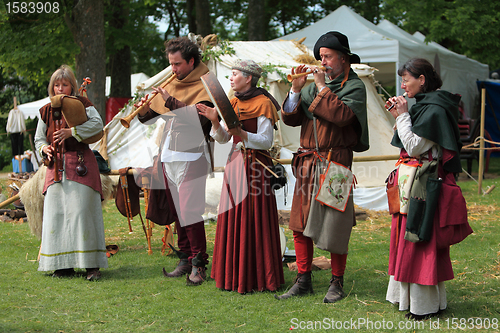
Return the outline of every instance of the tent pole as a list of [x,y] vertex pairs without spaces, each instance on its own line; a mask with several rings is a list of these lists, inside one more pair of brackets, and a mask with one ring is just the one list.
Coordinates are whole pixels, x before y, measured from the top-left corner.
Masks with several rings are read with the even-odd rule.
[[482,187],[484,159],[484,145],[485,147],[484,138],[484,131],[485,103],[485,99],[486,89],[483,87],[481,90],[481,102],[480,135],[480,140],[479,159],[478,182],[478,194],[482,194]]

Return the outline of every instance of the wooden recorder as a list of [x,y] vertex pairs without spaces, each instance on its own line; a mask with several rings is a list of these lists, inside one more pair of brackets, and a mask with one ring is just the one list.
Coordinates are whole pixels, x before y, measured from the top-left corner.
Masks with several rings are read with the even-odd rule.
[[[293,79],[297,78],[310,74],[314,73],[314,71],[312,70],[309,71],[297,74],[288,74],[287,77],[288,81],[291,82],[293,81]],[[317,68],[319,68],[324,71],[325,70],[328,68],[322,67],[321,66]]]
[[[130,123],[139,113],[143,108],[144,106],[148,104],[156,97],[157,97],[157,93],[153,93],[152,96],[139,107],[127,116],[120,119],[120,123],[126,128],[130,128]],[[164,88],[169,84],[177,77],[176,74],[171,74],[173,75],[169,77],[169,79],[165,81],[166,82],[160,86]]]

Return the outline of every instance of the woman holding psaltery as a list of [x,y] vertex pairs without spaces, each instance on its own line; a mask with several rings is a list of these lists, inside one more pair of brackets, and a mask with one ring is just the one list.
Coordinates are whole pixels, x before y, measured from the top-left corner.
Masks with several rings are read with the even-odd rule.
[[[44,202],[42,235],[39,266],[38,271],[54,271],[53,277],[66,277],[75,275],[75,268],[86,269],[86,278],[90,281],[99,279],[101,275],[100,269],[108,266],[106,254],[104,229],[101,205],[102,191],[99,171],[96,159],[88,144],[81,142],[102,133],[103,124],[100,115],[90,101],[85,97],[77,96],[78,91],[75,77],[70,67],[63,65],[52,74],[48,88],[49,95],[51,102],[41,108],[35,136],[35,146],[47,160],[48,164],[43,192],[45,196]],[[61,106],[63,111],[68,102],[82,113],[86,113],[87,121],[77,126],[69,127],[64,117],[61,116]],[[60,95],[65,96],[62,100]]]
[[238,60],[232,68],[230,79],[231,86],[236,95],[230,102],[242,125],[231,129],[227,128],[223,120],[219,123],[216,109],[197,104],[199,112],[212,122],[211,136],[220,143],[226,143],[233,137],[233,145],[225,169],[222,195],[220,199],[211,275],[216,281],[216,287],[224,290],[237,291],[242,294],[255,291],[276,291],[284,281],[276,200],[271,185],[271,173],[266,169],[274,165],[267,151],[273,145],[273,128],[278,119],[279,104],[265,89],[256,87],[262,72],[261,67],[252,60]]
[[[396,202],[389,200],[392,219],[388,273],[390,277],[386,298],[390,303],[399,304],[399,311],[407,311],[406,318],[420,320],[435,316],[447,308],[446,294],[444,281],[454,279],[450,256],[450,246],[461,241],[472,232],[467,220],[467,212],[466,203],[460,188],[456,183],[454,174],[462,171],[459,155],[461,144],[457,122],[460,96],[440,89],[442,81],[432,66],[426,59],[410,59],[397,72],[402,78],[401,88],[405,90],[408,98],[415,98],[416,102],[409,111],[407,101],[403,96],[391,97],[385,106],[396,120],[396,129],[391,144],[401,149],[397,172],[389,177],[388,196],[391,184],[396,188],[397,197]],[[396,203],[396,210],[391,203]]]

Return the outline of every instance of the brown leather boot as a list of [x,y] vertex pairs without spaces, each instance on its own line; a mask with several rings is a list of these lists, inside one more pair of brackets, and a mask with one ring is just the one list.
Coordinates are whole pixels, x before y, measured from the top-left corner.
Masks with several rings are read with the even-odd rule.
[[181,277],[187,274],[191,271],[191,263],[190,265],[188,259],[180,259],[177,266],[176,267],[173,272],[167,272],[164,267],[163,269],[163,273],[165,277],[173,278],[180,277]]
[[193,286],[200,285],[206,280],[206,264],[201,252],[199,252],[192,260],[192,268],[191,273],[187,278],[187,285],[189,285]]
[[330,286],[326,295],[324,298],[323,302],[326,303],[334,303],[342,299],[346,296],[344,291],[343,288],[343,276],[338,276],[332,275],[332,277],[330,281]]
[[284,294],[279,296],[275,294],[275,298],[279,300],[289,298],[293,296],[300,296],[313,293],[311,278],[311,271],[303,274],[299,273],[297,274],[294,285]]

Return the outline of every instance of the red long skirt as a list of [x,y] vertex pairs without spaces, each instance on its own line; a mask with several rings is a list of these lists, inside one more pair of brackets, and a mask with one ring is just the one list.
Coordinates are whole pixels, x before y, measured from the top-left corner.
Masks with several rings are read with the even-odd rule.
[[255,151],[248,149],[246,155],[238,150],[233,152],[229,161],[226,166],[218,216],[214,250],[211,273],[211,277],[215,279],[217,288],[245,293],[264,290],[275,291],[284,283],[277,208],[274,194],[270,186],[271,174],[255,161],[255,157],[268,166],[272,165],[272,160]]
[[[450,280],[454,278],[450,254],[450,246],[443,243],[456,237],[464,238],[473,232],[467,221],[467,207],[460,188],[456,184],[453,173],[446,173],[440,168],[439,175],[443,180],[440,193],[438,205],[434,218],[433,231],[431,238],[428,242],[413,243],[404,239],[406,227],[407,216],[399,213],[392,216],[391,235],[389,257],[389,275],[393,275],[396,281],[426,285],[436,285],[440,282]],[[454,229],[449,226],[464,226],[460,229]],[[456,234],[455,230],[460,230],[460,235]]]

